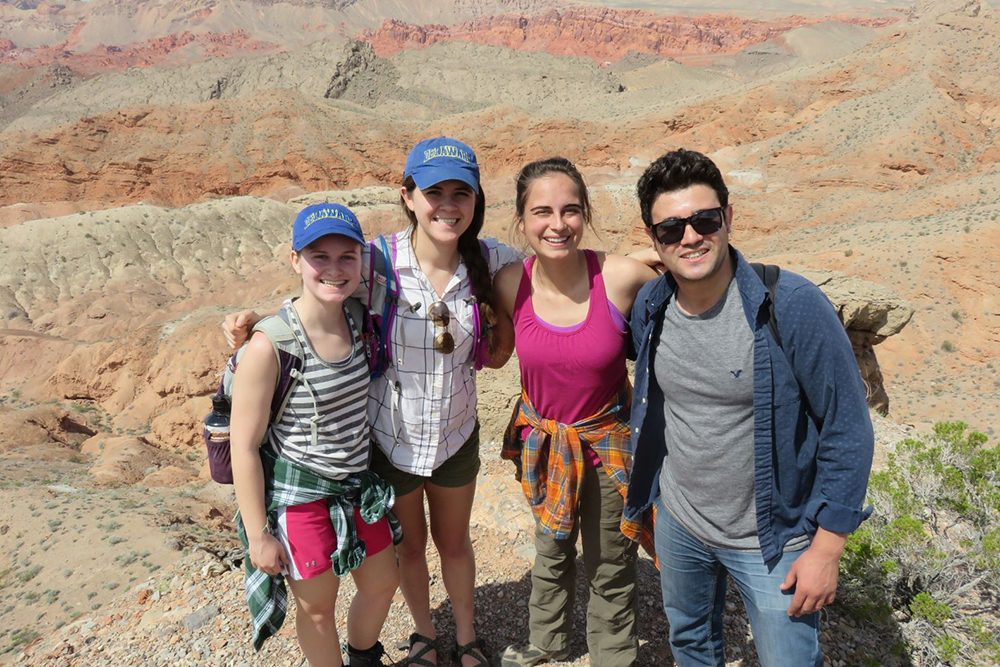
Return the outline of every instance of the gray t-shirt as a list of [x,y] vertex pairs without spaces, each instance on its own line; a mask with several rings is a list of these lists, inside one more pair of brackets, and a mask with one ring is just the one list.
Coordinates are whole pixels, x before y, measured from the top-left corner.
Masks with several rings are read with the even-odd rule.
[[676,298],[669,303],[654,360],[655,377],[664,394],[665,438],[667,453],[660,475],[660,490],[666,507],[686,529],[705,543],[716,547],[745,550],[759,549],[756,524],[754,494],[753,383],[753,334],[746,319],[737,285],[734,279],[723,298],[709,310],[697,316],[686,315],[678,308]]

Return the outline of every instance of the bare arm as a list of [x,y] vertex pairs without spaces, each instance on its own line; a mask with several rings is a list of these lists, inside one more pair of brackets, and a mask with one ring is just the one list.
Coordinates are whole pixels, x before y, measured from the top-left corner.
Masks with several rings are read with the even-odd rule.
[[507,265],[499,270],[494,278],[494,296],[499,309],[503,312],[512,320],[514,307],[524,269],[521,263]]
[[511,356],[514,350],[514,334],[513,325],[509,317],[502,311],[496,313],[493,334],[493,348],[491,352],[489,361],[485,364],[487,367],[497,369],[503,367],[507,362]]
[[250,546],[250,559],[255,566],[268,574],[275,575],[285,567],[287,557],[281,544],[267,532],[268,526],[265,500],[263,468],[258,450],[267,429],[271,402],[278,374],[278,364],[272,345],[264,334],[258,333],[252,339],[237,368],[233,390],[230,439],[233,474],[236,497]]
[[627,317],[630,312],[636,295],[641,287],[647,282],[656,278],[658,274],[648,265],[626,256],[609,254],[604,257],[603,274],[608,297],[621,312]]
[[499,368],[506,364],[514,350],[515,344],[514,330],[512,319],[513,308],[522,270],[520,262],[506,265],[496,273],[493,284],[496,307],[496,348],[487,367],[494,368]]
[[653,247],[648,246],[629,253],[624,256],[633,259],[647,266],[652,269],[658,274],[662,274],[665,268],[657,252]]

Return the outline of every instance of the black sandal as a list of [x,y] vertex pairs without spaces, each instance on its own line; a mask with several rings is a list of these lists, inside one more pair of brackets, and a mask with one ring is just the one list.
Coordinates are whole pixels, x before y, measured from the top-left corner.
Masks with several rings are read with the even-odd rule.
[[[431,662],[429,659],[422,657],[433,651],[437,654],[437,647],[436,640],[414,632],[409,637],[408,641],[405,646],[408,654],[399,665],[406,667],[414,666],[419,667],[437,667],[436,662]],[[425,645],[414,654],[410,655],[414,648],[414,644],[423,643]]]
[[477,662],[474,667],[490,667],[490,663],[486,656],[486,652],[482,643],[479,639],[476,639],[464,645],[456,645],[453,649],[451,656],[453,663],[458,667],[462,667],[462,658],[466,656],[474,658]]

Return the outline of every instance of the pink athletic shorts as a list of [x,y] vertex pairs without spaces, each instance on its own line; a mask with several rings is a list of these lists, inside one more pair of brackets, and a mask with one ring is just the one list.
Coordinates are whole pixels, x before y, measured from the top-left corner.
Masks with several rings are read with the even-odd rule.
[[[320,500],[278,509],[278,523],[275,535],[283,545],[291,560],[288,575],[292,580],[304,580],[320,575],[332,567],[331,556],[337,545],[337,538],[330,519],[327,501]],[[392,544],[392,537],[388,519],[384,517],[374,524],[367,524],[361,517],[360,511],[356,506],[355,515],[358,537],[366,543],[368,557],[373,556]]]

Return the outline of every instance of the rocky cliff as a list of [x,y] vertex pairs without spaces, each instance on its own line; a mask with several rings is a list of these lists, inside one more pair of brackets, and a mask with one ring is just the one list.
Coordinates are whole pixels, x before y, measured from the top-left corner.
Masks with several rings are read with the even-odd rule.
[[[555,54],[587,57],[602,61],[616,61],[631,53],[644,53],[672,57],[735,52],[773,38],[795,28],[829,20],[796,16],[769,21],[719,15],[699,16],[665,16],[644,11],[603,8],[572,7],[531,14],[513,14],[487,17],[454,25],[415,25],[388,18],[378,30],[364,32],[361,38],[371,42],[380,55],[392,55],[402,50],[423,47],[442,42],[462,41]],[[892,18],[845,18],[846,22],[868,26],[882,26],[893,22]]]
[[31,48],[21,48],[11,40],[0,40],[0,63],[12,64],[22,68],[42,67],[53,65],[67,67],[77,74],[86,75],[135,67],[153,67],[166,64],[174,66],[216,58],[242,54],[279,51],[282,47],[277,44],[253,38],[244,30],[222,33],[193,32],[185,30],[161,37],[133,42],[122,46],[101,44],[86,50],[75,50],[71,42],[66,41],[50,46],[42,46]]

